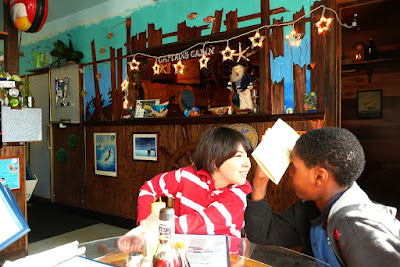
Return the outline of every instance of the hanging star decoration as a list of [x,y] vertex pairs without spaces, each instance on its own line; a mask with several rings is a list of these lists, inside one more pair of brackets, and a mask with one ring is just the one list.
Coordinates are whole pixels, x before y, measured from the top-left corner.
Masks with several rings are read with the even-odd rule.
[[140,62],[136,61],[136,60],[134,57],[131,62],[128,63],[130,67],[131,70],[139,70],[139,68]]
[[128,80],[127,76],[121,84],[121,87],[123,91],[128,89],[129,83],[129,78]]
[[264,39],[266,38],[265,36],[261,36],[258,30],[253,37],[249,37],[249,39],[252,43],[251,49],[252,48],[253,48],[257,46],[261,48],[263,44]]
[[153,68],[153,71],[155,75],[160,73],[160,65],[156,62],[158,61],[156,61],[152,68]]
[[295,29],[293,29],[289,34],[284,37],[288,40],[290,46],[300,46],[301,42],[301,37],[302,39],[303,35],[302,33],[297,33]]
[[178,74],[183,74],[184,66],[185,65],[183,65],[181,60],[180,60],[176,63],[178,64],[173,64],[175,70],[175,74],[180,73]]
[[231,48],[227,45],[225,49],[226,50],[224,50],[220,52],[223,56],[223,61],[229,60],[233,60],[233,54],[237,51],[235,50],[229,49]]
[[327,18],[323,15],[322,15],[319,21],[315,24],[318,28],[318,35],[326,31],[330,30],[330,27],[332,23],[333,19],[331,18]]
[[242,50],[241,42],[239,42],[239,48],[238,53],[234,53],[233,56],[237,56],[238,57],[236,61],[237,63],[240,62],[241,57],[242,58],[248,61],[250,61],[246,56],[246,54],[245,54],[250,47],[245,48],[247,49]]
[[204,69],[203,68],[207,69],[207,64],[210,59],[211,58],[207,57],[204,53],[203,56],[199,59],[200,65],[200,69]]

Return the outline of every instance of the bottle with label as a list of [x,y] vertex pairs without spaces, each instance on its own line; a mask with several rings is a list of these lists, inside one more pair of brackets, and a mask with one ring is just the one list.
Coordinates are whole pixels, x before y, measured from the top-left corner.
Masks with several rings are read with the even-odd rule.
[[175,231],[174,212],[174,208],[164,208],[160,210],[159,225],[159,243],[156,252],[153,257],[153,267],[182,267],[182,261],[180,255],[178,251],[175,243],[173,240],[173,236]]
[[143,223],[144,229],[144,241],[145,245],[144,250],[144,256],[147,257],[152,258],[157,248],[159,240],[159,217],[160,211],[161,209],[166,207],[166,203],[164,202],[158,201],[160,202],[153,202],[151,206],[151,214],[145,219]]

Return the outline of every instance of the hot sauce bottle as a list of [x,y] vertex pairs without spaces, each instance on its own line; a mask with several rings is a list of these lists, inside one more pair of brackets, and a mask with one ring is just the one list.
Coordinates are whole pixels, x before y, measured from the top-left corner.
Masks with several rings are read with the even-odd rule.
[[175,231],[174,214],[174,208],[164,208],[160,210],[159,223],[159,243],[156,251],[153,257],[153,267],[182,267],[182,262],[178,251],[175,243],[173,240],[173,235]]

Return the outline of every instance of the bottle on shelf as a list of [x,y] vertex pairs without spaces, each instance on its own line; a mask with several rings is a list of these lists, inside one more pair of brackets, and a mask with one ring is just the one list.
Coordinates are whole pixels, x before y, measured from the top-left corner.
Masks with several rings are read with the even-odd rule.
[[360,29],[358,25],[357,19],[358,15],[357,13],[354,13],[353,19],[351,25],[356,31],[359,31]]
[[373,60],[377,59],[377,50],[375,42],[373,38],[370,38],[369,41],[368,49],[367,54],[367,60]]
[[175,231],[174,212],[174,208],[164,208],[160,210],[159,223],[159,243],[156,251],[153,257],[153,267],[182,267],[182,261],[176,245],[173,239],[173,236]]

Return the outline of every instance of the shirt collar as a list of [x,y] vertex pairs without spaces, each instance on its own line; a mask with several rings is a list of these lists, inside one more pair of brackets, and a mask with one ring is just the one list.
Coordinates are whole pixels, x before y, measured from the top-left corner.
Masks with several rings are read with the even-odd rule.
[[326,230],[328,216],[331,209],[334,204],[343,194],[347,189],[339,193],[330,199],[324,209],[318,217],[311,221],[311,225],[314,227],[319,225],[322,224],[323,229]]

